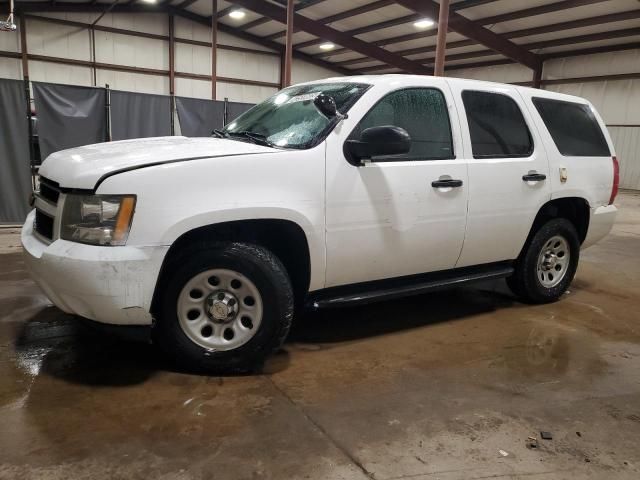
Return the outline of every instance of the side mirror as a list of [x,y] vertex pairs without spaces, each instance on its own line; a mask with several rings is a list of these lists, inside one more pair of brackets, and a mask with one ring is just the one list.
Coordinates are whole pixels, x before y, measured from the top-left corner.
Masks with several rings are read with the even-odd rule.
[[314,98],[314,104],[317,109],[326,117],[330,119],[335,118],[338,114],[337,107],[334,98],[328,95],[321,93]]
[[379,126],[365,129],[362,133],[360,140],[348,140],[345,144],[345,156],[354,164],[360,165],[363,159],[369,159],[376,156],[392,155],[396,155],[408,153],[411,148],[411,138],[407,131],[400,127],[394,126]]

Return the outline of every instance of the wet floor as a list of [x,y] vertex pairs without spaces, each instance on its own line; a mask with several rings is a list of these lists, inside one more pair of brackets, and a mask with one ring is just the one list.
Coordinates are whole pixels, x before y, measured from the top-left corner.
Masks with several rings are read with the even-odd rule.
[[[205,377],[175,371],[151,346],[125,343],[95,333],[53,307],[28,278],[12,233],[0,233],[0,322],[0,478],[6,479],[348,479],[595,478],[640,478],[640,195],[621,195],[621,215],[611,236],[585,252],[574,285],[559,303],[530,307],[516,302],[499,282],[472,289],[462,289],[363,307],[310,314],[298,320],[288,344],[267,365],[263,375],[236,377]],[[528,436],[538,436],[538,448],[527,448]],[[551,431],[552,440],[539,440],[539,431]]]

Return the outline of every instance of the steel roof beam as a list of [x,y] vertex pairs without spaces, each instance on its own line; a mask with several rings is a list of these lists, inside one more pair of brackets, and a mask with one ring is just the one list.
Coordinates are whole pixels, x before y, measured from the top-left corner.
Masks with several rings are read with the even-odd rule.
[[[543,34],[604,24],[640,18],[640,9],[634,10],[569,21],[555,23],[538,27],[527,28],[500,34],[509,39]],[[435,45],[431,45],[396,51],[395,53],[405,56],[413,55],[421,53],[429,53],[435,51]],[[452,49],[475,45],[477,43],[469,39],[460,41],[450,42],[447,45],[448,49]],[[353,65],[370,61],[367,57],[360,57],[355,59],[351,59],[334,63],[335,65],[344,66]],[[488,50],[488,54],[493,53]]]
[[[352,50],[380,61],[399,68],[407,72],[417,74],[431,74],[431,70],[417,63],[372,45],[359,39],[298,14],[294,14],[294,24],[298,25],[300,30],[334,43],[339,44]],[[228,0],[232,3],[282,23],[286,25],[286,13],[285,9],[263,1],[255,0]]]
[[[541,61],[535,54],[478,24],[455,12],[450,12],[448,24],[450,29],[468,38],[488,47],[501,54],[535,70],[539,68]],[[431,0],[396,0],[398,4],[427,17],[436,18],[439,11],[439,5]]]

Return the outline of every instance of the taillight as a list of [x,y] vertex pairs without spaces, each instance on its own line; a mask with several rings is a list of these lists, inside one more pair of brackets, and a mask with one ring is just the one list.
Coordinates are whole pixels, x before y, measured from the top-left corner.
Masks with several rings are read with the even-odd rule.
[[613,166],[613,182],[610,199],[609,201],[609,205],[613,204],[618,193],[619,189],[619,163],[616,156],[612,156]]

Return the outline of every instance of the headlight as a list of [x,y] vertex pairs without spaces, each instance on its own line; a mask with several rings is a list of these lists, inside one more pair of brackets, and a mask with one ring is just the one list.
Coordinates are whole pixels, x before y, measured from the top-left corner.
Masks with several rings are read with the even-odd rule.
[[112,246],[119,245],[125,245],[129,232],[137,198],[133,195],[86,195],[68,194],[65,201],[61,225],[61,238],[67,240],[88,244]]

